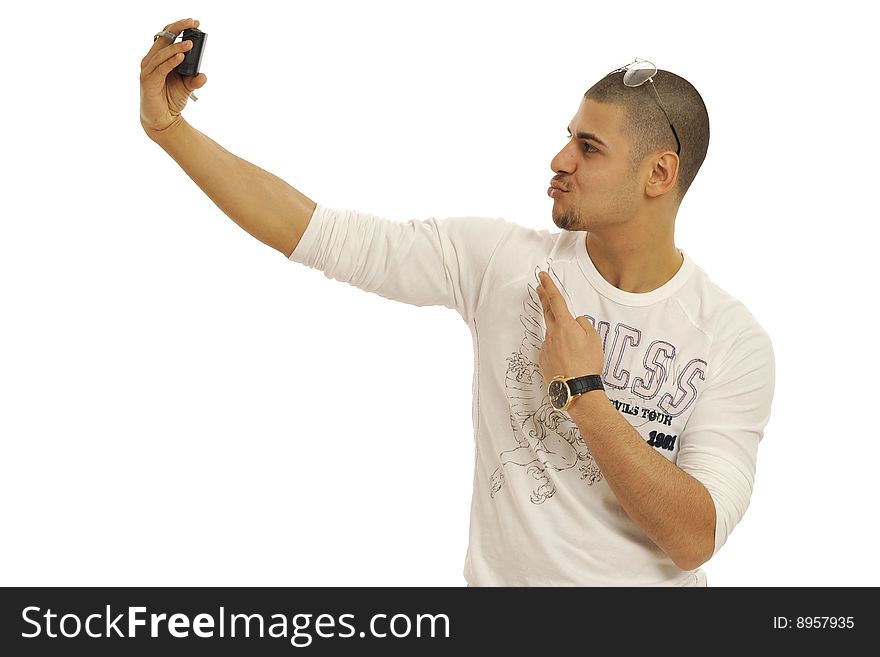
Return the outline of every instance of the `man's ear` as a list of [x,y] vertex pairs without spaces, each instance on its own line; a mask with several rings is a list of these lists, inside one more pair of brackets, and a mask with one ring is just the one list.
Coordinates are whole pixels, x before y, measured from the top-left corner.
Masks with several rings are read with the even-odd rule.
[[676,185],[680,161],[677,155],[671,151],[667,151],[660,154],[654,158],[650,175],[646,185],[645,193],[649,196],[653,197],[660,196],[673,190]]

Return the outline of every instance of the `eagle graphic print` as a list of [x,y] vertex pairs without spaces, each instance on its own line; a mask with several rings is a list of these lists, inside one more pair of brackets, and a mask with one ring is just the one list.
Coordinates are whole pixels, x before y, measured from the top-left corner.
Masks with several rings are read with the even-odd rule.
[[[505,380],[505,391],[511,409],[510,420],[513,441],[510,449],[499,453],[500,463],[490,476],[490,495],[493,499],[501,492],[510,468],[524,468],[529,480],[535,483],[528,497],[533,504],[542,504],[552,498],[556,491],[553,473],[574,469],[586,485],[591,486],[602,480],[602,475],[576,425],[565,412],[553,408],[538,364],[540,348],[544,340],[545,328],[542,307],[537,292],[539,267],[535,267],[532,282],[527,282],[527,292],[520,319],[524,332],[519,349],[508,356]],[[547,270],[568,303],[568,297],[564,287],[554,274],[548,262]]]

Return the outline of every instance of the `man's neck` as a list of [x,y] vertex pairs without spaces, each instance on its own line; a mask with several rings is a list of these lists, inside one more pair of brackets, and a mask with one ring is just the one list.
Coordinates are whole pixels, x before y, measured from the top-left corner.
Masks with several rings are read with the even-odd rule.
[[620,290],[632,293],[645,293],[659,288],[671,279],[679,270],[683,263],[683,254],[675,247],[673,233],[652,236],[643,234],[641,238],[633,239],[631,234],[618,232],[611,236],[603,234],[588,232],[585,237],[588,256],[599,273],[609,283]]

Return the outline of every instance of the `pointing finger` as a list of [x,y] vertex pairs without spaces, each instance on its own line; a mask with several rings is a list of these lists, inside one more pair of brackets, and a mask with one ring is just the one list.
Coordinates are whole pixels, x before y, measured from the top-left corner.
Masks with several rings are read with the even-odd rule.
[[564,299],[552,279],[547,272],[542,271],[539,275],[542,285],[544,293],[542,300],[546,299],[555,319],[561,319],[567,316],[571,317],[571,314]]
[[543,285],[539,284],[537,287],[537,292],[542,306],[542,310],[545,318],[545,322],[549,323],[555,321],[555,319],[549,298]]

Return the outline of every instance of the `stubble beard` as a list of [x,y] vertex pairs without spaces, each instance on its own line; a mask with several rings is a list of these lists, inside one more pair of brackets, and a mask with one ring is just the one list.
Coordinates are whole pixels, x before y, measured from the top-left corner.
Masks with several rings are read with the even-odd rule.
[[581,227],[582,221],[579,213],[576,209],[570,208],[566,208],[560,212],[552,211],[552,218],[557,227],[563,230],[570,231],[576,231],[583,230]]

